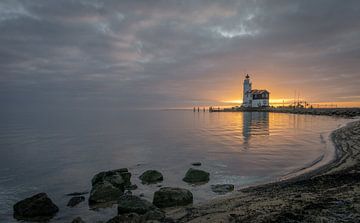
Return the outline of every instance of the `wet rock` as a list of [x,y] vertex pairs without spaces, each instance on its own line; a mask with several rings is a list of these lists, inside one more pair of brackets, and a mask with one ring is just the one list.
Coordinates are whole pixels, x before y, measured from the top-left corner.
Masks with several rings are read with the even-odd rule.
[[158,207],[160,208],[178,206],[182,206],[190,204],[193,202],[193,197],[192,193],[188,190],[180,188],[165,187],[155,192],[153,200],[153,204]]
[[201,166],[202,165],[201,162],[194,162],[192,163],[191,164],[191,165],[196,166]]
[[14,212],[14,218],[18,219],[19,220],[31,220],[29,221],[36,220],[48,220],[52,218],[59,210],[57,206],[53,203],[46,193],[40,193],[25,199],[16,203],[13,208]]
[[120,197],[118,201],[118,214],[131,213],[136,213],[141,215],[151,210],[157,210],[158,208],[151,203],[145,200],[133,195],[124,195]]
[[216,193],[221,194],[225,194],[234,190],[234,185],[232,184],[217,184],[215,185],[211,185],[211,190]]
[[211,175],[207,172],[202,170],[190,168],[187,172],[184,178],[183,177],[183,181],[190,183],[205,183],[209,181],[209,176]]
[[91,191],[89,199],[89,204],[91,205],[99,203],[105,203],[115,201],[122,195],[123,195],[123,189],[115,186],[107,181],[103,181],[105,182],[98,183],[94,185]]
[[127,168],[120,169],[101,172],[95,175],[92,180],[92,188],[90,193],[89,202],[90,205],[101,203],[104,203],[117,201],[120,196],[123,195],[125,188],[131,186],[130,177],[131,179],[131,173],[129,173]]
[[143,223],[144,221],[144,219],[142,217],[135,213],[131,213],[129,214],[119,215],[107,221],[106,223]]
[[135,190],[139,187],[135,184],[131,184],[133,185],[127,186],[124,188],[127,190]]
[[72,197],[69,201],[67,205],[67,206],[72,207],[73,207],[82,202],[85,201],[85,197],[83,196],[74,196],[76,197]]
[[159,171],[155,170],[147,170],[139,177],[141,180],[143,184],[150,184],[159,182],[163,181],[163,176]]
[[165,213],[159,209],[153,209],[155,210],[151,210],[145,213],[143,216],[144,217],[146,221],[159,221],[163,222],[163,221],[165,218]]
[[73,220],[71,223],[85,223],[85,221],[80,217],[78,217],[74,219]]
[[89,191],[84,191],[82,192],[75,192],[67,194],[65,195],[68,196],[79,196],[84,195],[89,193]]
[[120,186],[127,186],[131,185],[130,179],[131,177],[131,173],[129,173],[127,168],[122,168],[117,170],[105,171],[101,172],[95,175],[92,180],[92,184],[93,186],[98,183],[101,182],[107,181],[113,184]]

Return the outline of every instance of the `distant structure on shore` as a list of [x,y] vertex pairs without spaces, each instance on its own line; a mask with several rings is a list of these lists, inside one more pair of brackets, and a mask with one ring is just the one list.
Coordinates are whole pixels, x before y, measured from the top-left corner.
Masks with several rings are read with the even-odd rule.
[[243,100],[242,107],[249,108],[254,108],[269,107],[269,98],[270,92],[266,90],[262,90],[252,89],[252,83],[251,83],[249,74],[247,74],[243,83]]

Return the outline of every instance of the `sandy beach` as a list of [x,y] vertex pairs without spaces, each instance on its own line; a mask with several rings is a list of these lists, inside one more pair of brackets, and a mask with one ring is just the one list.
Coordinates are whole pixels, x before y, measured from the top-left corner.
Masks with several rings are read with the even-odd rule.
[[242,189],[225,199],[217,200],[197,206],[170,211],[166,214],[177,222],[359,222],[360,216],[360,167],[359,163],[360,155],[360,121],[355,121],[350,123],[346,126],[334,131],[331,136],[336,148],[336,159],[332,162],[318,169],[311,172],[289,180]]

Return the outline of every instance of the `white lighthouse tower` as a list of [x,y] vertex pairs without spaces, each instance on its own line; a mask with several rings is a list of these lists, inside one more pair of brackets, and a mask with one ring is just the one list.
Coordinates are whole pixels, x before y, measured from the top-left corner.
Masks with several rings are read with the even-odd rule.
[[252,83],[250,82],[250,78],[248,74],[247,74],[243,83],[243,102],[242,106],[245,107],[251,107],[252,103],[252,92],[251,94],[252,88]]

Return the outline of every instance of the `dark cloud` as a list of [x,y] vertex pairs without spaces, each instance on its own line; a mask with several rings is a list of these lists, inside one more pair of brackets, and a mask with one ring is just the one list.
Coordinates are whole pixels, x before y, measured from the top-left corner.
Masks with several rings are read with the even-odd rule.
[[197,104],[218,104],[221,100],[241,94],[241,79],[244,71],[253,73],[257,86],[270,89],[276,98],[291,98],[295,89],[302,92],[302,96],[311,101],[360,101],[360,3],[356,1],[224,1],[101,1],[94,0],[62,1],[26,1],[6,0],[0,2],[0,103],[4,105],[52,105],[70,106],[79,105],[137,107],[179,107]]

